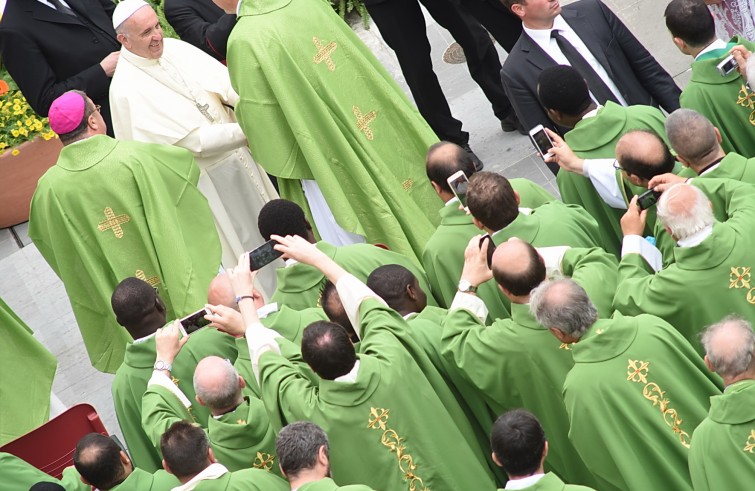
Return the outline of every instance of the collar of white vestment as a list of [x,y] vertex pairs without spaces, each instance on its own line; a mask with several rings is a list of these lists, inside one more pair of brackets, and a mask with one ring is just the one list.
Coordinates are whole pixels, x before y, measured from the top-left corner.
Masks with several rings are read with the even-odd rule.
[[189,481],[181,486],[176,487],[171,491],[191,491],[202,481],[209,480],[213,480],[218,478],[229,472],[227,468],[221,464],[217,463],[213,463]]
[[258,309],[257,310],[257,314],[259,319],[263,319],[267,317],[273,313],[278,312],[279,308],[277,302],[273,302],[265,305]]
[[[141,67],[148,67],[153,66],[158,64],[159,59],[145,58],[138,55],[130,51],[123,45],[120,51],[120,58],[126,60],[130,63],[136,66]],[[165,40],[163,40],[163,51],[165,48]]]
[[685,238],[678,241],[677,243],[679,247],[693,247],[699,245],[704,240],[712,234],[713,229],[713,225],[709,225],[703,229]]

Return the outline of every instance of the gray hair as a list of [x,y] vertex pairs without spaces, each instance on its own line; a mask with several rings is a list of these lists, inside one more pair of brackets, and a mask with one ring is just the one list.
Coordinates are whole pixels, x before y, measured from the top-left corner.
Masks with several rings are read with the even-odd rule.
[[[716,221],[708,198],[700,189],[685,183],[679,183],[668,188],[661,196],[657,205],[657,217],[664,226],[668,228],[677,241],[689,237],[711,225]],[[690,203],[689,200],[685,200],[684,194],[690,192],[694,193],[694,202]]]
[[213,379],[214,383],[208,384],[203,383],[195,370],[193,381],[194,389],[196,394],[210,410],[219,410],[228,408],[238,404],[241,388],[239,384],[239,377],[238,373],[230,362],[226,359],[226,363],[222,365],[223,369],[221,376],[221,380]]
[[693,110],[681,108],[670,114],[665,123],[665,130],[671,146],[678,155],[694,166],[704,165],[706,157],[710,157],[716,154],[719,147],[718,139],[713,124],[703,115]]
[[545,281],[532,291],[530,298],[530,310],[540,324],[547,328],[555,328],[570,336],[580,338],[590,326],[598,320],[598,313],[596,308],[589,298],[585,290],[573,280],[569,278]]
[[[701,333],[700,338],[709,361],[715,371],[723,377],[730,378],[739,376],[751,369],[755,368],[753,361],[755,354],[755,333],[750,323],[739,316],[731,315],[719,322],[709,326]],[[722,334],[722,331],[728,331],[729,337],[734,339],[729,339],[728,346],[720,346],[715,342],[717,337]]]
[[329,451],[329,443],[327,435],[318,425],[307,421],[300,421],[285,426],[279,433],[276,439],[276,451],[281,469],[289,478],[297,476],[301,471],[313,468],[317,462],[319,449],[324,446],[327,455]]

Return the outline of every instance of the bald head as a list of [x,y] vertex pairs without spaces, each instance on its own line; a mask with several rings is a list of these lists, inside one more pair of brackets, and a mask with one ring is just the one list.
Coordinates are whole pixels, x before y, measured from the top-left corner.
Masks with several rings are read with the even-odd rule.
[[684,239],[700,231],[713,224],[715,220],[710,202],[707,197],[700,189],[685,183],[681,183],[670,187],[660,197],[657,207],[657,216],[661,223],[677,241]]
[[475,171],[475,166],[471,154],[458,145],[447,141],[441,141],[431,146],[428,150],[426,161],[426,172],[428,179],[439,187],[440,192],[452,194],[452,191],[446,180],[458,171],[463,171],[468,179]]
[[198,402],[208,407],[213,413],[221,413],[234,408],[240,404],[242,400],[241,390],[245,384],[229,360],[214,356],[210,356],[202,359],[196,366],[193,383]]
[[723,377],[727,385],[743,378],[755,378],[755,333],[750,323],[739,317],[731,316],[706,328],[701,335],[701,341],[706,353],[706,359],[712,369]]
[[[232,284],[229,279],[227,273],[223,272],[213,278],[208,289],[208,303],[212,305],[222,305],[232,309],[239,310]],[[264,299],[259,291],[255,289],[253,291],[253,301],[256,308],[258,309],[264,306]]]
[[509,296],[528,297],[531,291],[546,279],[546,269],[543,259],[532,245],[517,238],[513,238],[496,247],[492,261],[492,270],[495,280]]
[[597,310],[584,289],[571,279],[547,280],[531,292],[530,300],[530,308],[539,323],[546,328],[553,328],[572,338],[580,339],[588,328],[598,320]]
[[670,114],[665,123],[665,129],[671,145],[675,152],[694,170],[699,173],[705,167],[723,153],[715,127],[706,117],[691,109],[679,109]]
[[619,139],[615,149],[617,160],[628,175],[635,176],[643,184],[658,175],[672,172],[675,164],[674,159],[664,141],[656,133],[646,130],[634,130],[628,132]]

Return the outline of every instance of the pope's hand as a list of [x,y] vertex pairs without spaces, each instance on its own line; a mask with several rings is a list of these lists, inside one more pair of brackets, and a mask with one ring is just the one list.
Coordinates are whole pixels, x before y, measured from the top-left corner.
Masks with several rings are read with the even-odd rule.
[[276,250],[281,252],[288,257],[302,263],[315,266],[327,256],[313,244],[299,236],[293,236],[289,235],[284,237],[276,235],[271,235],[271,238],[279,243],[275,247]]
[[620,221],[622,231],[624,236],[633,235],[637,235],[642,236],[645,228],[647,210],[641,210],[637,204],[638,196],[635,195],[632,199],[628,207],[627,211],[622,217]]
[[211,322],[210,326],[235,337],[240,337],[244,336],[246,329],[241,314],[234,309],[221,305],[211,305],[207,304],[205,307],[211,314],[205,315],[205,319]]
[[464,264],[461,279],[468,281],[471,285],[476,287],[492,278],[492,272],[487,265],[487,255],[488,247],[492,239],[487,239],[483,241],[482,248],[480,242],[484,235],[477,235],[470,240],[464,254]]
[[175,320],[173,323],[158,330],[155,337],[156,345],[156,359],[172,364],[183,346],[188,341],[189,336],[181,337],[181,333],[180,329],[181,325],[179,320]]

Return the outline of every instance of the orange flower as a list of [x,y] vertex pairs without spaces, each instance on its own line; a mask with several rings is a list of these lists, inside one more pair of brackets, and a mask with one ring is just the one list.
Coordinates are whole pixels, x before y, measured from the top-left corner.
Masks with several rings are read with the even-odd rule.
[[9,87],[6,81],[0,79],[0,96],[4,95],[9,91]]

